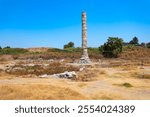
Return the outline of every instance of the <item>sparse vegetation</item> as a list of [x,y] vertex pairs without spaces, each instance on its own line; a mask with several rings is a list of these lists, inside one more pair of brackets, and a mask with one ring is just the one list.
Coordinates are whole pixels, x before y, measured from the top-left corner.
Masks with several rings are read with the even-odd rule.
[[137,72],[133,72],[135,73],[132,73],[131,77],[132,76],[136,78],[145,79],[150,79],[150,73],[146,73],[142,72],[141,73]]
[[37,84],[33,84],[31,85],[0,85],[0,99],[7,100],[38,100],[56,100],[60,99],[64,100],[73,99],[73,100],[80,99],[89,99],[87,98],[81,94],[71,89],[64,87],[56,85],[55,86],[53,85]]
[[143,78],[148,79],[150,79],[150,74],[146,73],[147,74],[143,74]]
[[28,50],[21,48],[14,48],[6,47],[2,49],[0,49],[0,55],[4,54],[13,55],[19,54],[23,54],[28,52]]
[[87,69],[83,71],[78,74],[78,78],[74,79],[77,81],[84,81],[82,82],[92,81],[96,80],[96,78],[98,75],[97,71],[96,73],[95,70],[91,70]]
[[[117,99],[150,99],[149,91],[150,85],[149,86],[150,76],[149,72],[150,58],[150,52],[148,48],[137,45],[130,44],[122,47],[122,52],[118,54],[118,58],[103,58],[101,53],[99,53],[99,48],[88,48],[88,51],[90,58],[95,65],[82,66],[75,67],[77,62],[80,60],[82,52],[82,48],[78,47],[68,48],[63,49],[53,48],[34,48],[26,49],[6,48],[0,48],[0,99],[63,99],[102,99],[106,100]],[[38,77],[39,75],[48,74],[48,75],[65,72],[63,71],[75,71],[78,77],[71,80],[51,78],[42,78]],[[72,66],[72,64],[75,60],[75,66]]]
[[20,75],[18,76],[23,75],[33,74],[37,76],[40,75],[47,74],[51,75],[53,74],[62,73],[66,71],[78,71],[79,69],[79,68],[71,66],[67,66],[63,65],[58,62],[53,62],[55,63],[51,63],[47,66],[43,66],[39,65],[30,66],[16,65],[10,68],[5,70],[6,72],[6,73],[14,75]]
[[102,74],[106,74],[108,73],[104,70],[100,70],[100,72],[98,73]]
[[83,87],[87,86],[88,85],[84,83],[80,83],[78,86],[82,88]]
[[127,83],[117,84],[113,84],[117,86],[122,86],[128,88],[134,87],[131,85],[131,84],[126,82]]
[[[36,76],[40,73],[48,73],[53,70],[49,68],[50,66],[48,65],[45,66],[46,60],[42,60],[38,61],[36,60],[32,60],[31,63],[35,64],[35,66],[31,66],[27,63],[27,60],[21,60],[20,63],[17,59],[17,63],[13,68],[13,69],[13,73],[8,73],[6,74],[3,69],[1,70],[0,79],[0,99],[56,99],[100,99],[109,100],[114,99],[112,100],[119,99],[149,99],[150,95],[146,92],[149,92],[149,79],[146,75],[144,79],[137,78],[138,74],[134,74],[134,76],[131,75],[134,73],[143,73],[138,71],[142,71],[146,68],[140,69],[136,66],[132,66],[133,62],[132,63],[125,61],[113,59],[110,60],[112,61],[107,61],[105,58],[102,63],[103,65],[107,62],[115,64],[115,62],[120,65],[120,67],[116,67],[104,68],[94,66],[88,66],[82,71],[77,71],[78,77],[76,80],[70,80],[51,78],[39,78],[34,76]],[[55,63],[51,62],[51,67],[56,66],[54,70],[56,72],[58,67],[67,67],[64,69],[72,69],[68,66],[63,63]],[[124,69],[124,63],[127,62],[127,66],[125,66],[126,71],[121,69]],[[22,73],[28,74],[26,75],[21,75],[22,71],[24,71],[23,69],[26,71]],[[21,72],[15,72],[14,70],[20,70]],[[127,70],[129,69],[131,64],[131,69]],[[112,85],[116,83],[116,86]],[[130,87],[136,87],[134,88],[128,88]],[[39,64],[43,63],[43,65]],[[141,93],[142,91],[142,95],[140,95]],[[136,69],[133,68],[136,67]],[[79,70],[78,67],[77,70]],[[60,72],[62,71],[57,71]],[[32,90],[29,89],[34,89]]]
[[130,46],[126,46],[125,48],[124,46],[124,50],[120,55],[119,53],[119,58],[127,60],[131,60],[136,61],[138,60],[140,63],[143,59],[144,62],[146,62],[150,63],[150,58],[149,60],[150,56],[150,50],[147,48],[140,47]]

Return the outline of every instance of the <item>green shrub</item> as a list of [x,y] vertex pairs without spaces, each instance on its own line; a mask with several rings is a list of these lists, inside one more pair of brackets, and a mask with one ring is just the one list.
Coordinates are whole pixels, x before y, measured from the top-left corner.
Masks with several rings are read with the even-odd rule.
[[49,52],[64,52],[64,50],[56,48],[50,48],[46,51]]
[[82,52],[82,48],[76,47],[78,48],[66,48],[65,47],[64,52],[68,52],[72,53],[77,52]]
[[109,37],[106,43],[103,43],[105,44],[100,47],[99,48],[99,49],[102,53],[104,57],[110,58],[114,57],[118,57],[118,54],[122,52],[123,40],[121,38],[115,37]]
[[124,83],[120,85],[126,87],[128,88],[133,87],[130,83]]
[[146,45],[147,48],[150,48],[150,43],[149,41]]
[[28,52],[28,50],[20,48],[2,48],[4,49],[0,49],[0,54],[14,54],[12,55],[17,54],[23,54]]
[[90,53],[95,54],[99,54],[99,48],[94,48],[90,47],[89,49],[88,47],[88,51],[89,55]]

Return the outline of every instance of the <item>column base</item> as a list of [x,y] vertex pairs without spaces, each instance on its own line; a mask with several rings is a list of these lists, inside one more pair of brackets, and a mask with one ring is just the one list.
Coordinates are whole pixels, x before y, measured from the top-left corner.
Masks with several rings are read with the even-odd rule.
[[89,57],[82,57],[81,59],[80,57],[80,62],[78,63],[83,64],[91,64],[91,59],[90,61]]

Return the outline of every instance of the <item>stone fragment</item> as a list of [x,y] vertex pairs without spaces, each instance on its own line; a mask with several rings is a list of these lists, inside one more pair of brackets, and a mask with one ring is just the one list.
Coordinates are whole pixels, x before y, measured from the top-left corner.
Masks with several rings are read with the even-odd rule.
[[77,75],[74,71],[70,72],[66,71],[63,73],[55,74],[51,75],[43,74],[45,75],[41,75],[38,77],[43,78],[53,77],[56,78],[63,78],[70,79],[78,77],[77,76]]

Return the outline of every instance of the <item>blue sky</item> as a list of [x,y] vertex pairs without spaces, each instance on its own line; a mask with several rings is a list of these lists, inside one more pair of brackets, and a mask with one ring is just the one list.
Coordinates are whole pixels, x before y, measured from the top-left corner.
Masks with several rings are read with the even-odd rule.
[[81,13],[83,10],[87,12],[88,22],[88,45],[92,47],[97,47],[107,41],[107,38],[110,36],[123,38],[125,41],[129,41],[135,36],[139,37],[140,42],[149,42],[150,40],[150,0],[0,0],[0,46],[23,47],[27,48],[28,47],[52,47],[63,48],[63,45],[70,41],[74,42],[76,46],[81,46]]

